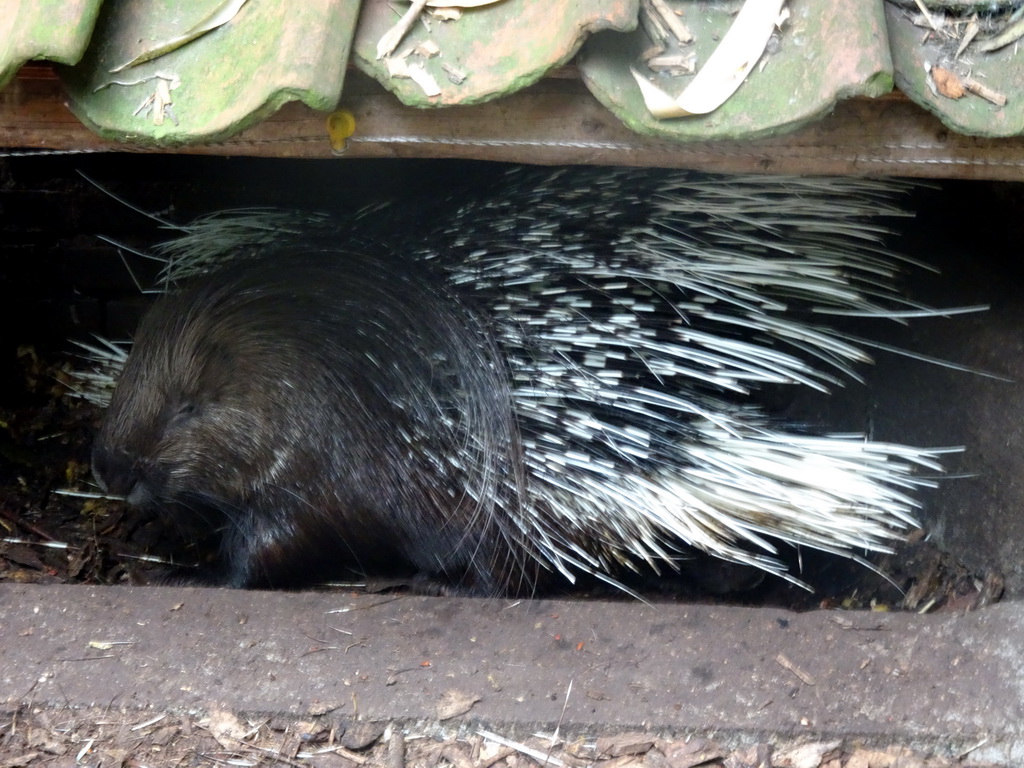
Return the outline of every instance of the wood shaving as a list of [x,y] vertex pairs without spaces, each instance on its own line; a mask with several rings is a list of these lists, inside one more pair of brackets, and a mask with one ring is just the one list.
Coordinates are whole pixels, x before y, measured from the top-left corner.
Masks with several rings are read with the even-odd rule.
[[779,654],[776,658],[777,663],[781,666],[790,671],[795,675],[803,682],[807,685],[812,686],[816,684],[815,679],[809,674],[799,668],[783,654]]
[[1004,106],[1007,102],[1007,97],[1003,94],[992,89],[980,82],[970,77],[964,77],[962,80],[964,88],[970,92],[998,106]]
[[[517,765],[526,768],[539,765],[592,765],[598,768],[613,768],[633,764],[693,768],[697,766],[773,766],[795,768],[951,768],[983,765],[962,754],[953,758],[933,756],[899,745],[861,747],[855,739],[799,743],[799,739],[777,737],[759,743],[743,737],[738,748],[728,749],[711,739],[695,735],[673,738],[646,736],[656,744],[641,762],[630,756],[607,759],[593,749],[572,742],[553,749],[550,742],[531,737],[528,745],[499,746],[478,736],[436,739],[432,731],[404,736],[398,725],[359,746],[344,745],[349,732],[361,724],[350,722],[336,731],[329,720],[296,722],[283,714],[248,729],[237,713],[215,713],[218,732],[227,744],[219,743],[208,729],[212,722],[176,713],[163,713],[136,724],[137,712],[109,707],[84,710],[25,707],[0,728],[0,763],[4,766],[70,764],[77,753],[88,765],[193,765],[390,766],[393,758],[404,757],[403,765],[412,766],[447,764],[460,768],[466,766]],[[614,735],[613,727],[608,736],[599,736],[603,745],[644,738],[643,734]],[[515,749],[520,746],[532,747],[538,757],[529,759]],[[219,748],[229,750],[232,760],[211,758]],[[232,741],[231,732],[243,737]]]
[[734,94],[761,58],[774,32],[787,16],[783,8],[785,0],[747,0],[717,47],[690,83],[676,99],[635,70],[631,70],[643,97],[647,109],[655,118],[660,119],[706,114],[715,110]]
[[206,16],[185,32],[166,40],[161,41],[129,61],[111,69],[110,73],[117,73],[121,71],[158,58],[174,51],[230,22],[238,13],[248,0],[225,0]]
[[639,21],[641,26],[648,37],[655,45],[665,46],[669,44],[671,39],[668,29],[661,20],[658,14],[651,9],[649,3],[645,2],[640,8]]
[[973,18],[967,24],[959,45],[953,58],[959,58],[968,45],[971,43],[980,31],[980,26],[978,22],[978,15],[974,14]]
[[456,21],[461,19],[462,13],[461,9],[452,7],[437,7],[429,9],[429,12],[432,17],[442,22],[451,21]]
[[418,54],[426,58],[431,58],[440,54],[440,47],[432,40],[429,39],[422,42],[414,48],[414,53]]
[[647,62],[652,59],[665,53],[666,47],[659,44],[653,44],[642,52],[640,58],[642,61]]
[[376,58],[379,60],[393,53],[399,44],[419,17],[428,0],[414,0],[411,6],[402,16],[380,39],[377,45]]
[[431,97],[435,97],[441,94],[441,89],[434,77],[428,73],[423,65],[414,63],[408,65],[409,76],[423,91],[426,96]]
[[930,13],[923,0],[915,0],[917,6],[921,12],[925,20],[932,29],[936,31],[940,31],[944,23],[944,20],[940,21]]
[[480,696],[456,690],[448,690],[443,693],[437,711],[437,715],[440,720],[446,720],[467,713],[472,709],[473,705],[481,700]]
[[407,60],[405,57],[386,57],[384,60],[390,77],[397,78],[409,78],[411,77]]
[[1000,107],[1005,106],[1007,99],[1006,95],[989,87],[968,75],[962,76],[951,70],[938,66],[932,66],[929,71],[930,83],[934,85],[934,91],[938,94],[951,99],[960,99],[968,92],[978,96]]
[[643,0],[644,6],[652,16],[656,16],[664,26],[679,43],[688,43],[693,41],[693,35],[676,13],[670,8],[665,0]]
[[689,75],[694,73],[696,69],[696,54],[692,52],[684,54],[657,55],[647,60],[648,67],[653,71],[666,73],[674,75]]
[[1024,18],[1015,21],[1009,24],[995,36],[977,40],[972,47],[972,51],[991,52],[1007,46],[1019,40],[1024,34]]
[[476,8],[494,4],[502,0],[427,0],[427,7],[452,7],[461,9],[466,8]]
[[467,74],[450,64],[446,63],[442,63],[441,67],[446,74],[450,82],[456,85],[462,84],[467,79]]

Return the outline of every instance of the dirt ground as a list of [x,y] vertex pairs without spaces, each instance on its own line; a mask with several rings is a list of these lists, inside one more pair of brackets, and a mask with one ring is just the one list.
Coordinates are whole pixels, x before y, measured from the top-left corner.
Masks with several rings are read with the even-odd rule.
[[101,766],[308,766],[312,768],[351,768],[369,765],[390,768],[434,768],[527,768],[531,766],[558,766],[608,768],[900,768],[986,768],[993,764],[972,762],[970,756],[932,757],[905,747],[882,747],[834,742],[753,741],[742,745],[728,745],[700,737],[672,741],[642,733],[611,734],[593,739],[533,735],[519,741],[478,729],[402,728],[369,723],[347,725],[328,714],[304,720],[240,715],[221,711],[199,716],[165,713],[144,715],[115,710],[26,710],[7,714],[0,725],[0,765],[4,768],[80,765]]

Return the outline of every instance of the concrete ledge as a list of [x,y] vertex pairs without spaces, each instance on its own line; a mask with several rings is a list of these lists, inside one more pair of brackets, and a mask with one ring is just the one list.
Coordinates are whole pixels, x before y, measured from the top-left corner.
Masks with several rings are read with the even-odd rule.
[[8,705],[107,706],[180,711],[217,709],[299,715],[334,710],[340,717],[379,721],[441,720],[446,691],[480,699],[461,717],[519,732],[561,724],[562,732],[637,729],[673,734],[714,731],[719,734],[862,738],[949,752],[984,744],[972,758],[1024,765],[1024,606],[1005,603],[968,616],[819,612],[796,614],[774,609],[591,602],[485,600],[312,593],[268,593],[181,588],[115,588],[0,585],[0,686]]

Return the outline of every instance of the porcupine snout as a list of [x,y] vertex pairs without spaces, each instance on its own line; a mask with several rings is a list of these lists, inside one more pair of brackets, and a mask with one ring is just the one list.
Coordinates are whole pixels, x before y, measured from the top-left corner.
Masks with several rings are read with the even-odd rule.
[[97,484],[104,493],[125,497],[127,502],[136,506],[143,506],[153,498],[152,482],[131,457],[119,451],[98,445],[93,452],[91,466],[93,476]]

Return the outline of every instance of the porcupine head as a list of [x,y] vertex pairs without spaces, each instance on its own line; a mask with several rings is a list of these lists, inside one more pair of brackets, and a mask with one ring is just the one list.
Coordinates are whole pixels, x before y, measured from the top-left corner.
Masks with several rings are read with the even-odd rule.
[[219,542],[213,562],[199,571],[201,581],[243,587],[285,587],[402,565],[428,591],[499,592],[522,573],[520,547],[506,535],[498,510],[505,495],[515,498],[516,436],[498,359],[469,311],[435,290],[430,275],[382,260],[305,255],[229,267],[160,298],[143,320],[95,444],[92,469],[102,487],[134,504],[216,531]]

